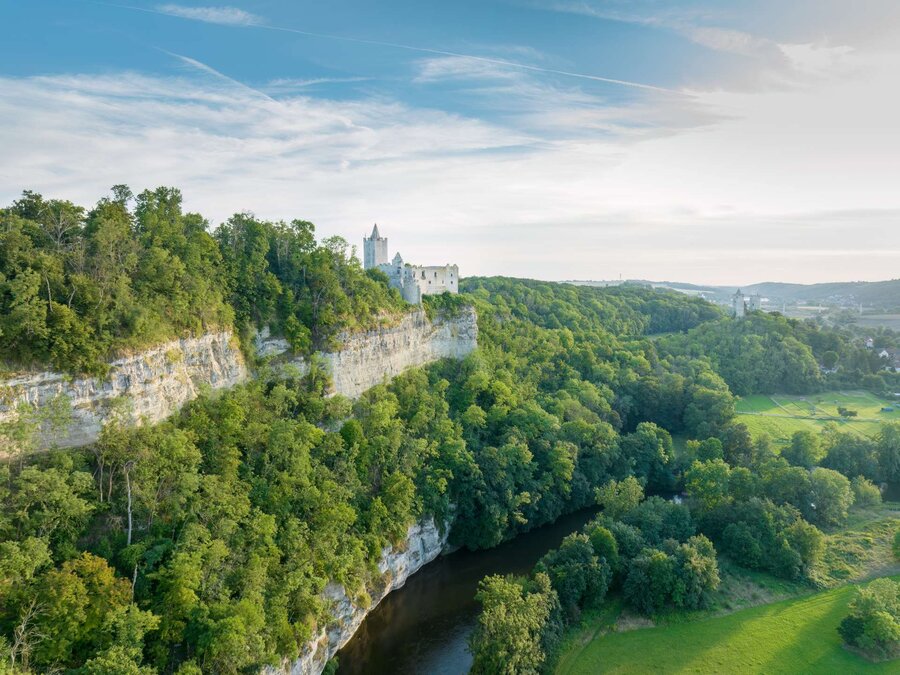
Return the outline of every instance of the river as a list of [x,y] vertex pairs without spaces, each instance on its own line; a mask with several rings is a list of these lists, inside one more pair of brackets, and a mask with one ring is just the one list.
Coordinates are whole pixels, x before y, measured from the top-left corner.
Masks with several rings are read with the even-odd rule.
[[467,638],[475,626],[479,607],[475,599],[478,582],[488,574],[526,574],[546,552],[559,546],[564,537],[578,530],[593,517],[597,509],[587,509],[560,518],[554,523],[531,531],[492,549],[472,552],[463,550],[437,559],[407,581],[404,587],[391,593],[366,618],[354,636],[337,655],[339,662],[338,675],[383,675],[391,674],[456,675],[467,672],[471,664],[471,657],[467,650]]

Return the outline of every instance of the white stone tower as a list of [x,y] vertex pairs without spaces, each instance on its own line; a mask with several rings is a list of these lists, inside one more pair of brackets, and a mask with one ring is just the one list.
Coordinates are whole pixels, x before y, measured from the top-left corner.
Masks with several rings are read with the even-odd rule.
[[745,298],[741,290],[739,288],[732,298],[732,316],[736,318],[742,318],[745,316],[746,310]]
[[388,241],[386,237],[381,237],[378,230],[377,224],[375,224],[370,237],[364,237],[364,269],[369,269],[376,268],[380,265],[388,263]]

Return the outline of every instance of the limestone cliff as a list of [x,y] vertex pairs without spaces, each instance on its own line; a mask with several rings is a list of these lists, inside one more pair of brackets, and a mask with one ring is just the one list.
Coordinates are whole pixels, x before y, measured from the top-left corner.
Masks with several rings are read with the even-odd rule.
[[[14,419],[18,404],[25,403],[40,407],[59,396],[65,396],[72,406],[73,420],[65,434],[57,437],[44,436],[42,444],[69,448],[94,442],[115,401],[122,400],[132,423],[161,421],[195,398],[204,386],[216,389],[231,387],[249,377],[247,369],[231,332],[208,333],[201,337],[176,340],[112,362],[108,378],[79,378],[52,371],[27,372],[0,381],[0,423]],[[477,324],[474,309],[467,308],[454,317],[429,320],[421,309],[408,314],[396,325],[366,332],[342,335],[342,349],[320,355],[334,382],[333,392],[354,398],[372,386],[388,380],[406,370],[446,357],[461,358],[477,347]],[[284,360],[303,369],[307,366],[302,360],[284,356],[288,346],[285,340],[262,334],[257,339],[257,351],[264,356],[279,355]]]
[[380,577],[369,591],[371,604],[365,607],[356,604],[339,584],[332,583],[327,586],[323,594],[331,607],[332,622],[320,630],[316,636],[305,645],[298,659],[292,661],[286,660],[279,668],[265,668],[266,675],[320,675],[328,660],[345,644],[350,640],[367,615],[391,592],[403,586],[408,578],[439,555],[446,545],[447,533],[440,533],[433,519],[429,519],[410,527],[403,545],[397,549],[388,547],[383,550],[378,566]]
[[231,387],[245,379],[248,373],[240,352],[230,331],[171,341],[134,355],[113,361],[107,378],[79,378],[52,371],[24,373],[0,382],[0,389],[3,393],[0,409],[0,423],[13,419],[18,404],[26,403],[39,407],[62,395],[68,398],[72,408],[73,420],[63,437],[45,439],[47,445],[78,446],[95,442],[115,400],[124,399],[126,415],[133,423],[161,421],[198,395],[201,388],[207,386],[216,389]]
[[[0,382],[0,423],[13,419],[21,402],[39,407],[62,395],[70,399],[74,419],[64,437],[45,439],[46,445],[79,446],[95,441],[115,402],[123,398],[132,423],[161,421],[198,395],[203,386],[219,389],[233,386],[248,378],[248,371],[232,334],[225,332],[173,341],[112,362],[108,378],[76,378],[51,371],[23,373]],[[452,316],[439,316],[431,321],[421,308],[406,315],[397,324],[365,332],[342,335],[340,350],[320,355],[333,380],[333,392],[353,398],[407,370],[444,358],[462,358],[477,347],[477,316],[471,306]],[[358,606],[341,585],[330,583],[324,591],[333,619],[304,648],[299,658],[267,672],[280,675],[319,674],[332,656],[351,638],[367,614],[389,593],[404,584],[408,577],[438,556],[446,545],[446,533],[441,533],[432,518],[410,527],[401,547],[384,549],[379,564],[380,576],[368,591],[372,601],[368,606]],[[258,353],[306,369],[307,363],[287,355],[288,343],[262,332],[255,340]]]
[[[442,358],[462,358],[477,347],[477,317],[473,308],[467,306],[456,315],[449,317],[438,316],[432,322],[421,309],[407,314],[397,325],[341,336],[342,347],[337,351],[320,354],[333,379],[333,392],[354,399],[371,387],[390,379],[410,368],[421,366]],[[260,354],[272,356],[284,353],[289,348],[285,340],[261,335],[257,341],[257,349]],[[301,359],[289,359],[290,363],[304,370],[307,364]]]

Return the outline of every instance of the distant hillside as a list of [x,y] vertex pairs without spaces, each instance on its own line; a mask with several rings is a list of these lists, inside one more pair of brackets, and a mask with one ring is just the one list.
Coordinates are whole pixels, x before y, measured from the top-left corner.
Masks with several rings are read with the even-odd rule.
[[[854,305],[861,304],[889,310],[900,310],[900,279],[886,281],[872,282],[834,282],[811,284],[799,284],[776,282],[766,282],[740,286],[745,294],[757,293],[768,299],[773,304],[786,303],[844,305]],[[700,285],[681,282],[636,280],[622,281],[577,281],[569,282],[577,285],[596,286],[609,286],[631,284],[666,288],[693,295],[700,295],[714,301],[727,301],[739,286],[722,286]]]
[[834,304],[855,304],[874,305],[889,308],[900,307],[900,278],[895,280],[876,282],[837,282],[813,284],[809,285],[768,282],[746,286],[745,292],[758,293],[766,297],[779,299],[788,302],[810,302]]

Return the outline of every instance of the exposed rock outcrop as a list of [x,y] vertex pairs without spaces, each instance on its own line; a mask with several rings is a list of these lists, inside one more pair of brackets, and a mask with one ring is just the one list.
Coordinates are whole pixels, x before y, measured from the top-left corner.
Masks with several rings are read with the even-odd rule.
[[[235,385],[248,378],[248,370],[231,332],[218,332],[169,342],[113,362],[107,378],[80,378],[52,371],[28,372],[0,381],[0,423],[14,419],[18,405],[24,402],[41,408],[60,395],[68,397],[74,418],[65,433],[53,437],[45,433],[42,442],[45,446],[74,447],[94,442],[117,399],[123,401],[127,419],[134,423],[162,421],[198,395],[203,386],[221,390]],[[461,358],[477,347],[477,324],[474,309],[466,308],[453,318],[440,317],[431,322],[421,309],[410,313],[394,326],[342,336],[342,349],[320,355],[334,382],[333,392],[355,398],[367,389],[407,370],[446,357]],[[286,340],[263,333],[257,337],[257,350],[263,356],[282,355],[289,349]],[[301,359],[285,358],[287,362],[304,370],[308,365]]]
[[327,586],[323,594],[331,606],[332,622],[321,630],[304,648],[299,658],[292,661],[285,661],[279,668],[265,668],[266,675],[320,675],[328,660],[345,644],[350,640],[365,618],[386,595],[404,585],[407,579],[423,566],[436,558],[446,546],[447,532],[441,533],[433,520],[429,519],[410,527],[403,545],[397,549],[386,547],[383,551],[378,567],[381,575],[374,588],[370,588],[371,603],[366,607],[357,605],[341,585],[332,583]]
[[209,333],[200,337],[175,340],[112,362],[107,378],[79,378],[52,371],[24,373],[0,382],[0,389],[3,393],[0,409],[0,423],[13,419],[18,404],[25,403],[40,407],[61,395],[68,398],[72,408],[73,419],[62,437],[45,439],[47,445],[80,446],[95,441],[115,402],[124,398],[124,414],[134,423],[156,423],[171,415],[187,402],[197,397],[203,386],[219,389],[233,386],[246,379],[248,372],[235,340],[230,332]]
[[[333,380],[333,392],[354,399],[371,387],[391,379],[410,368],[421,366],[442,358],[463,358],[477,347],[477,318],[474,308],[466,307],[452,317],[439,316],[430,321],[422,309],[407,314],[397,325],[341,336],[342,347],[339,351],[322,353],[321,357]],[[261,334],[257,340],[257,351],[263,355],[277,355],[286,352],[288,345],[285,340]],[[308,366],[304,360],[297,358],[287,360],[303,371]]]
[[[40,408],[61,395],[69,399],[74,419],[63,437],[45,438],[46,445],[81,446],[95,441],[116,402],[124,399],[126,414],[132,423],[158,423],[198,396],[202,388],[223,389],[243,382],[250,375],[231,332],[221,332],[194,338],[175,340],[113,362],[107,378],[76,378],[51,371],[23,373],[0,382],[0,424],[15,417],[17,406],[23,402]],[[477,348],[477,318],[474,309],[468,306],[452,316],[439,316],[431,321],[421,308],[406,315],[396,325],[341,336],[341,350],[319,354],[333,381],[333,393],[353,398],[409,369],[443,358],[462,358]],[[331,608],[332,622],[305,646],[299,658],[266,671],[272,675],[320,674],[327,662],[353,635],[368,613],[390,592],[402,586],[410,576],[437,557],[446,545],[446,532],[441,533],[432,518],[410,527],[403,545],[383,550],[379,564],[380,577],[368,591],[372,602],[366,606],[358,605],[339,584],[330,583],[323,593]],[[257,336],[256,345],[259,355],[272,356],[305,370],[308,366],[302,359],[288,357],[288,342],[264,332]]]

